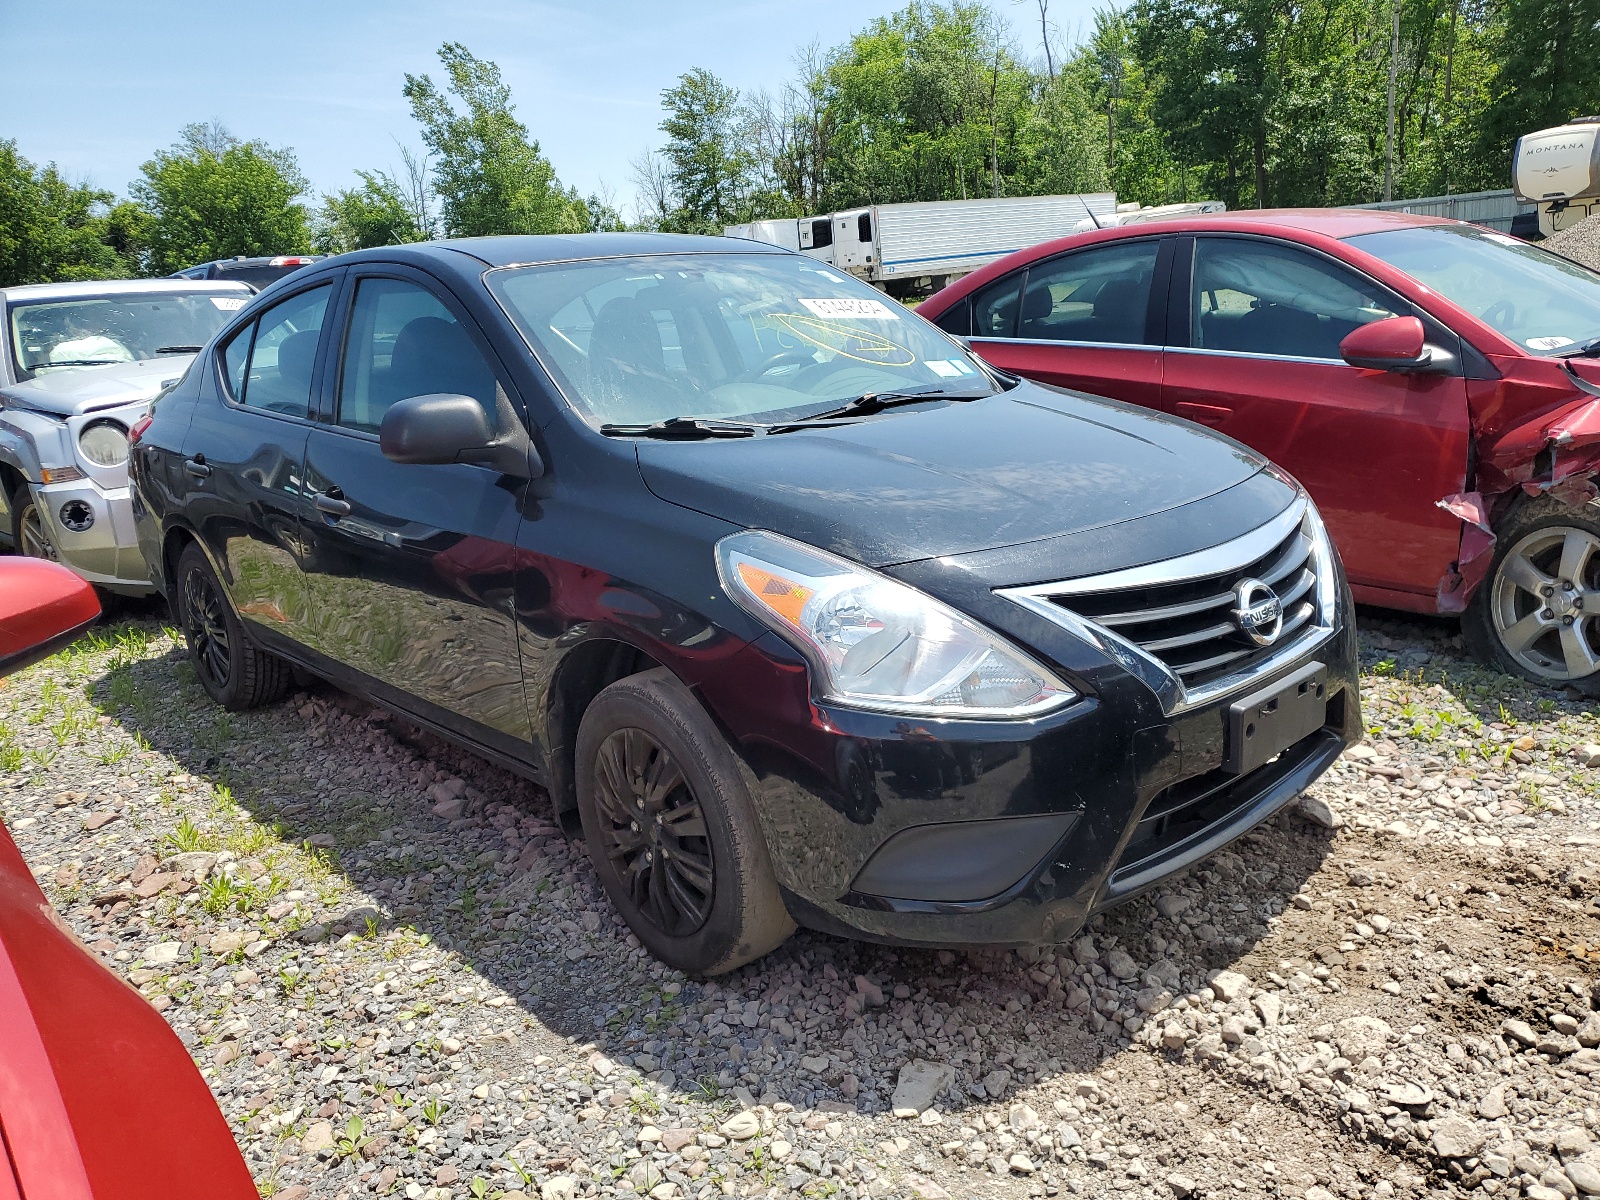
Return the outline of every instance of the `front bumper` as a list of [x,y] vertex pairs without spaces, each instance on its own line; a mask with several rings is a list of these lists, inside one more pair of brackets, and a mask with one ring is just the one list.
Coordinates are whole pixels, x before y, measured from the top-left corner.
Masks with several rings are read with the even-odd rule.
[[[1107,688],[1043,719],[1019,723],[918,721],[854,711],[826,710],[792,695],[790,705],[809,704],[809,744],[770,735],[798,715],[744,710],[731,729],[754,776],[757,803],[780,886],[794,919],[812,928],[887,943],[924,946],[1050,944],[1068,940],[1096,912],[1123,902],[1220,849],[1290,803],[1361,735],[1356,643],[1347,591],[1342,587],[1335,630],[1327,639],[1251,680],[1248,692],[1287,678],[1311,661],[1327,667],[1327,721],[1264,765],[1240,775],[1225,772],[1227,712],[1233,693],[1169,716],[1135,699],[1142,687]],[[775,638],[755,648],[779,657]]]
[[92,583],[124,594],[146,594],[154,590],[138,544],[133,513],[133,490],[130,486],[106,487],[90,478],[66,483],[32,487],[42,518],[60,561]]

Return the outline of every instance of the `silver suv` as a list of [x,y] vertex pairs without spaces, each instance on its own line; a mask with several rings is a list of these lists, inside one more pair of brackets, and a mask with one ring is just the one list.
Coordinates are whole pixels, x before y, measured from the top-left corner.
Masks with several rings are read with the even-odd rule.
[[23,554],[60,560],[88,580],[112,591],[136,595],[152,590],[134,535],[127,468],[130,429],[148,413],[151,399],[182,376],[197,351],[254,292],[245,283],[178,280],[136,280],[34,285],[0,290],[4,345],[0,352],[0,540]]

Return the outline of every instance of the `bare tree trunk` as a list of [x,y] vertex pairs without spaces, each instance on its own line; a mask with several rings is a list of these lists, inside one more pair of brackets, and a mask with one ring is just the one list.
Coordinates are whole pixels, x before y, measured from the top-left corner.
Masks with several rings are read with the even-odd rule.
[[1391,0],[1391,41],[1388,83],[1386,135],[1386,147],[1383,201],[1393,200],[1393,173],[1395,146],[1395,111],[1399,42],[1399,15],[1398,0]]
[[1041,25],[1041,35],[1046,61],[1048,78],[1053,81],[1054,77],[1053,59],[1048,26],[1047,15],[1049,0],[1037,0]]
[[1258,122],[1255,128],[1253,142],[1253,158],[1256,199],[1256,206],[1258,209],[1267,207],[1267,196],[1268,182],[1265,164],[1265,133],[1264,122]]
[[1456,24],[1460,0],[1452,0],[1446,60],[1443,111],[1440,121],[1443,127],[1445,147],[1444,162],[1444,191],[1447,195],[1451,193],[1450,174],[1452,165],[1453,139],[1452,112],[1453,60],[1456,43]]

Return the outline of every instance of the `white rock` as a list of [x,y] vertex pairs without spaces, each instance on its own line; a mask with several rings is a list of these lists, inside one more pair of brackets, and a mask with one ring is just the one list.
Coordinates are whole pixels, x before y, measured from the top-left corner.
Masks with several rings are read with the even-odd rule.
[[901,1067],[890,1105],[898,1117],[903,1110],[913,1117],[932,1106],[940,1094],[955,1083],[956,1075],[954,1068],[946,1064],[930,1063],[920,1059],[909,1061]]
[[176,962],[182,950],[182,942],[173,941],[154,944],[146,949],[143,954],[143,958],[146,965],[153,966],[170,965]]
[[1266,992],[1254,998],[1252,1003],[1261,1019],[1263,1026],[1272,1027],[1277,1025],[1281,1014],[1281,999],[1278,993],[1272,992]]
[[1353,1063],[1360,1062],[1371,1056],[1381,1057],[1394,1035],[1392,1028],[1380,1019],[1367,1015],[1360,1015],[1342,1019],[1337,1025],[1335,1040],[1342,1056]]
[[1578,1027],[1576,1031],[1576,1037],[1581,1046],[1592,1047],[1600,1046],[1600,1012],[1591,1012]]
[[719,1127],[719,1133],[732,1140],[741,1141],[755,1137],[760,1131],[760,1121],[756,1114],[748,1109],[735,1114]]
[[1434,1152],[1444,1159],[1463,1159],[1475,1156],[1487,1140],[1486,1131],[1468,1119],[1458,1116],[1450,1116],[1434,1122],[1431,1134]]
[[544,1180],[540,1185],[540,1200],[573,1200],[577,1191],[577,1181],[575,1177],[570,1175],[557,1175]]
[[1241,973],[1223,970],[1218,972],[1211,978],[1210,985],[1219,1000],[1229,1003],[1245,996],[1250,986],[1250,980]]

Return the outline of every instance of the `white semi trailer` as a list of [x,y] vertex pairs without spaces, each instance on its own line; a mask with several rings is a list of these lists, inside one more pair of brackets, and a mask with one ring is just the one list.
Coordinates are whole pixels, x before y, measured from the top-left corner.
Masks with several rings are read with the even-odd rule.
[[[875,205],[786,222],[762,222],[727,228],[726,234],[791,246],[889,290],[908,291],[918,286],[939,287],[1016,250],[1071,233],[1082,220],[1109,220],[1118,209],[1114,193],[1097,193],[908,203]],[[797,245],[788,241],[788,231],[767,236],[756,228],[780,224],[794,226]]]
[[1516,142],[1512,166],[1514,192],[1520,201],[1537,204],[1540,234],[1545,237],[1582,221],[1600,210],[1600,116],[1581,117],[1567,124],[1524,135]]

